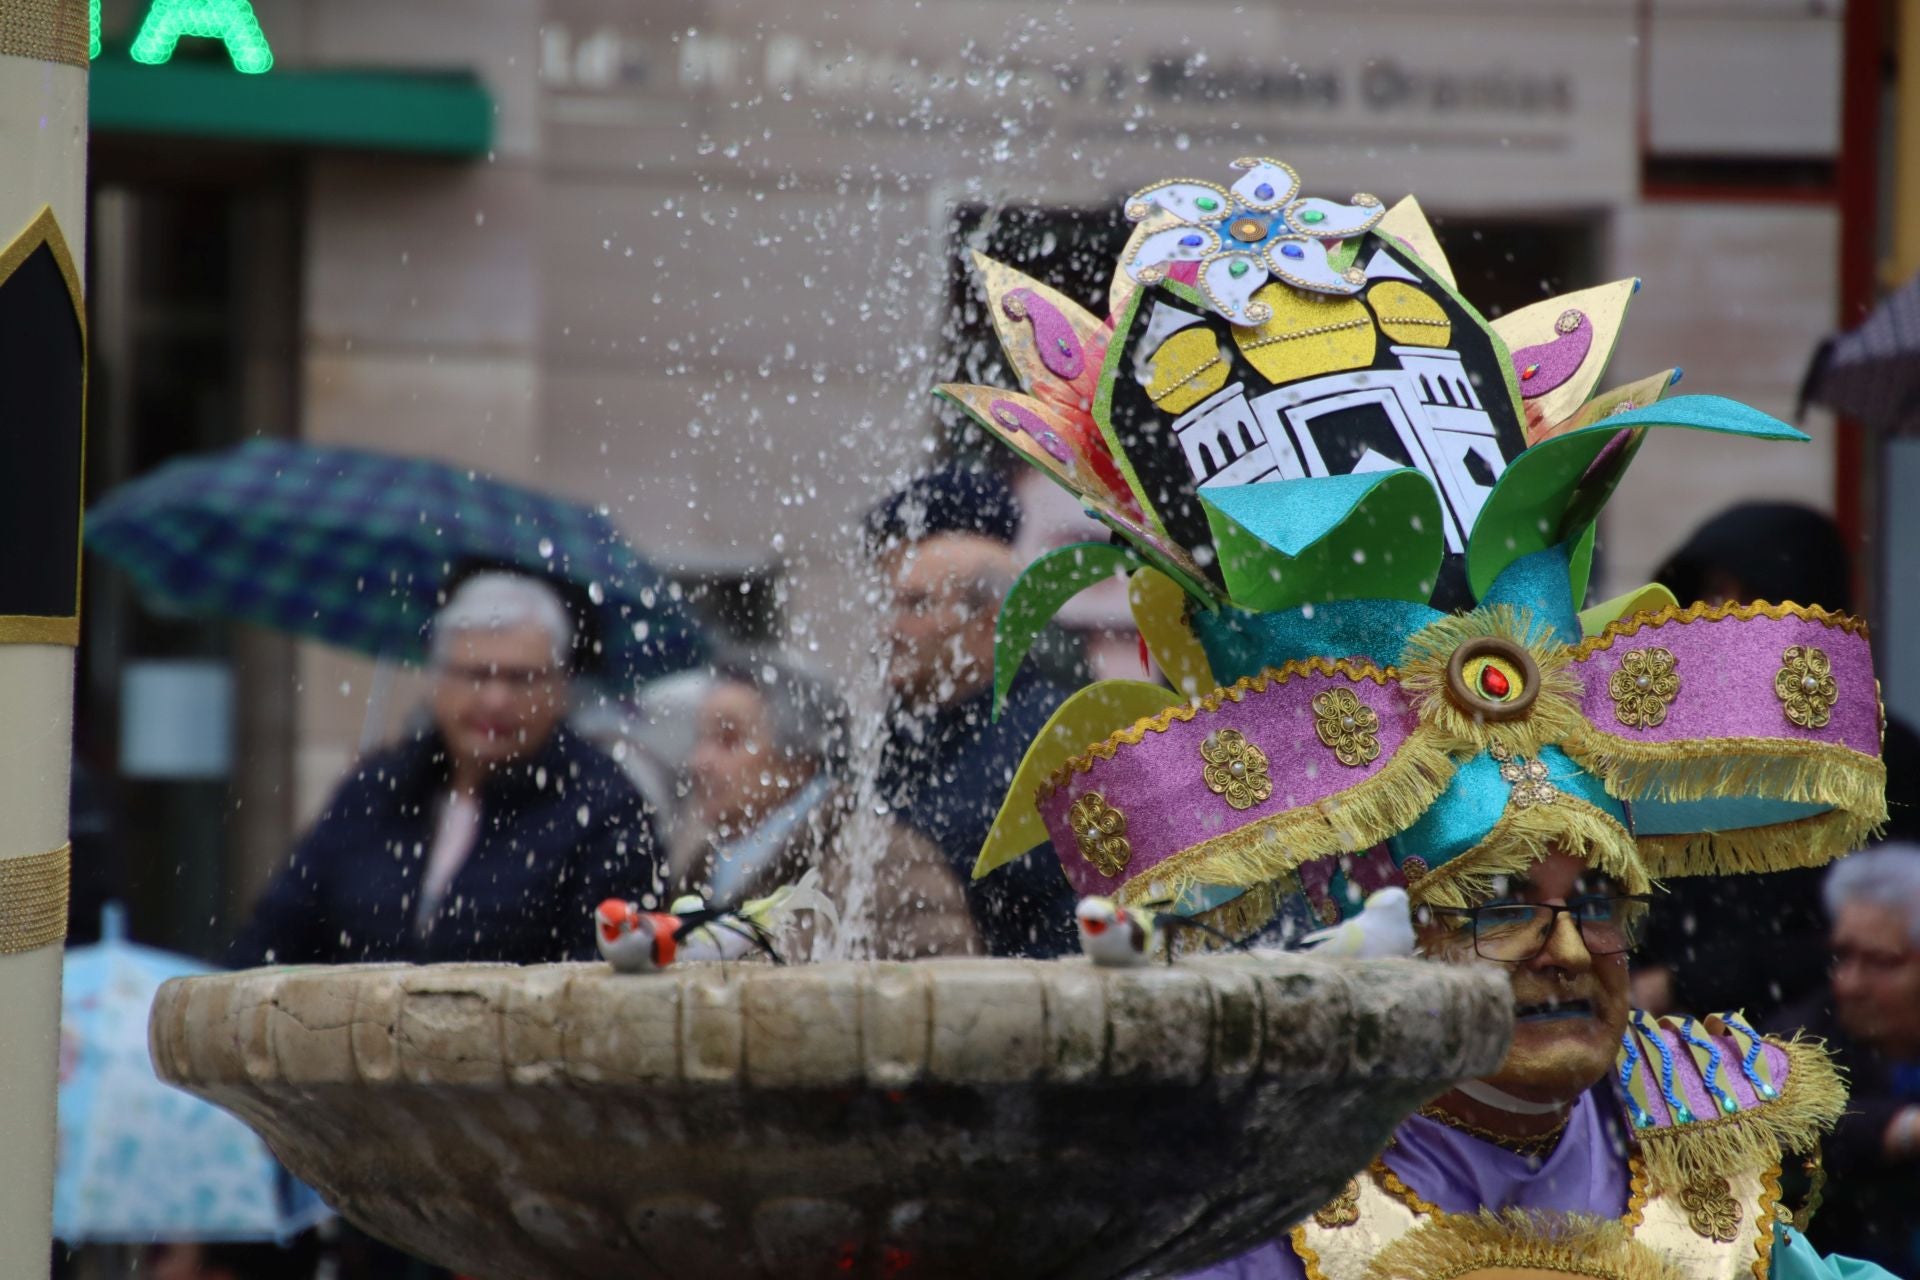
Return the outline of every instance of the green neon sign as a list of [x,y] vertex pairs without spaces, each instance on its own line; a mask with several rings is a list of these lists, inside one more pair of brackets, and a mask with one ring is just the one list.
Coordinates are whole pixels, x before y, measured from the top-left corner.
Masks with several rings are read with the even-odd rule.
[[[273,64],[273,54],[249,0],[153,0],[128,51],[133,60],[150,65],[162,65],[171,59],[182,37],[220,40],[224,44],[235,70],[249,74],[265,73]],[[101,0],[90,0],[90,58],[100,56]]]

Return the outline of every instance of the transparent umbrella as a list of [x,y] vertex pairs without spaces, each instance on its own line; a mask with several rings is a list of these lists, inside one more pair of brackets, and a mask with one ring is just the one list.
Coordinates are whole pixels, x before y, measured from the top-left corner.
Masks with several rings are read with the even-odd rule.
[[315,1193],[286,1174],[259,1138],[235,1116],[160,1082],[152,1070],[147,1035],[148,1014],[157,988],[172,977],[212,971],[194,960],[127,942],[123,909],[112,904],[104,911],[101,943],[68,951],[64,966],[58,1146],[53,1237],[67,1243],[136,1244],[154,1241],[285,1241],[330,1215]]

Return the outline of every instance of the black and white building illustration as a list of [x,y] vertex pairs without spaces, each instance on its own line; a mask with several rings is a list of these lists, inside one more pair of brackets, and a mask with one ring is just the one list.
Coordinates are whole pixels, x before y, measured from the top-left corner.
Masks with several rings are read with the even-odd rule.
[[1345,371],[1308,379],[1248,398],[1243,383],[1231,384],[1175,420],[1173,426],[1195,483],[1202,488],[1413,467],[1432,477],[1441,495],[1448,551],[1461,552],[1486,496],[1506,466],[1492,421],[1457,352],[1451,349],[1408,345],[1389,348],[1399,367]]

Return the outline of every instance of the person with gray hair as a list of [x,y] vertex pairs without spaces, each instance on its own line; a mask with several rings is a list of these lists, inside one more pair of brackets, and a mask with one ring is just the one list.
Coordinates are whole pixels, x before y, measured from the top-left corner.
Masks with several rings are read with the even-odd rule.
[[1825,1145],[1829,1181],[1820,1215],[1823,1246],[1876,1263],[1901,1276],[1920,1276],[1920,845],[1896,842],[1839,860],[1828,872],[1821,889],[1830,925],[1830,990],[1826,997],[1782,1015],[1781,1024],[1825,1037],[1850,1076],[1849,1110]]
[[740,653],[721,659],[696,716],[694,747],[689,760],[690,795],[667,860],[674,893],[696,892],[713,905],[730,907],[767,893],[817,867],[825,893],[842,908],[840,945],[889,960],[971,953],[980,949],[963,890],[938,848],[918,834],[882,816],[855,813],[855,793],[845,779],[847,709],[836,689],[823,677],[766,655]]
[[543,579],[484,570],[457,581],[431,626],[431,723],[409,740],[362,760],[297,847],[288,866],[270,885],[230,953],[235,964],[391,961],[532,963],[592,957],[592,909],[606,896],[649,888],[658,880],[653,826],[635,787],[612,758],[566,728],[577,630],[563,595]]

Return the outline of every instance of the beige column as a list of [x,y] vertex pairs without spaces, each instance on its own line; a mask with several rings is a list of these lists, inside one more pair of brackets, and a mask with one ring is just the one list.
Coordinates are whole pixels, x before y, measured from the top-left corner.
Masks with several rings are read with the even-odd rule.
[[[0,1277],[45,1277],[50,1257],[51,1197],[61,964],[65,917],[73,659],[78,617],[21,616],[0,605],[0,1080]],[[0,0],[0,253],[50,208],[75,281],[84,242],[88,17],[88,0]],[[26,539],[0,548],[0,582],[5,582],[5,561],[58,553]],[[43,424],[6,423],[7,431],[34,430]]]

